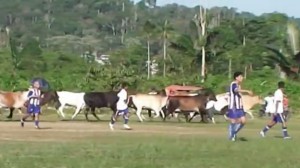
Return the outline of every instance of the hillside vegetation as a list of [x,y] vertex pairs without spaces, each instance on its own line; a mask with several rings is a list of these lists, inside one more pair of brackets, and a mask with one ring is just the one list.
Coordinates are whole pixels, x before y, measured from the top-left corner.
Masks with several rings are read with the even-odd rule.
[[[199,6],[191,8],[175,4],[160,7],[156,6],[154,0],[143,0],[136,4],[128,0],[29,0],[25,1],[17,0],[6,1],[0,0],[0,48],[0,71],[1,75],[0,88],[4,90],[16,90],[28,87],[28,82],[32,77],[41,76],[50,81],[53,88],[59,90],[79,91],[102,90],[109,90],[117,87],[123,81],[129,82],[131,88],[141,91],[148,91],[150,87],[162,88],[170,84],[203,85],[214,88],[218,93],[224,92],[234,71],[241,71],[245,72],[246,79],[243,87],[254,90],[255,93],[263,96],[270,91],[274,91],[277,82],[282,79],[287,81],[287,93],[291,99],[293,108],[298,108],[299,95],[298,70],[299,35],[298,19],[289,17],[280,13],[271,13],[258,16],[246,12],[238,13],[234,8],[218,7],[200,11]],[[111,64],[105,65],[96,64],[93,54],[94,52],[110,55]],[[158,62],[158,73],[154,75],[148,75],[146,63],[148,59]],[[89,53],[85,58],[79,57],[84,53]]]

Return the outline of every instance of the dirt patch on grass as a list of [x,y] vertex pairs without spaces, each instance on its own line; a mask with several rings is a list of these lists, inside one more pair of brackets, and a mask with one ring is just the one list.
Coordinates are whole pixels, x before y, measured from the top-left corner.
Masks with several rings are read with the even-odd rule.
[[195,127],[188,127],[180,126],[180,124],[172,125],[164,124],[166,125],[161,125],[137,123],[131,123],[132,130],[122,130],[122,123],[117,123],[114,131],[111,131],[108,126],[108,123],[100,122],[76,122],[70,121],[66,122],[62,121],[59,122],[41,122],[41,128],[43,129],[38,130],[34,128],[34,122],[29,122],[25,123],[25,128],[20,127],[19,122],[0,122],[1,133],[0,136],[0,141],[41,141],[39,142],[48,141],[58,141],[56,142],[70,141],[83,140],[87,138],[103,137],[108,135],[125,134],[152,135],[166,135],[170,136],[187,135],[203,135],[208,134],[211,136],[220,134],[223,131],[215,128],[213,132],[212,129],[207,130],[207,128]]

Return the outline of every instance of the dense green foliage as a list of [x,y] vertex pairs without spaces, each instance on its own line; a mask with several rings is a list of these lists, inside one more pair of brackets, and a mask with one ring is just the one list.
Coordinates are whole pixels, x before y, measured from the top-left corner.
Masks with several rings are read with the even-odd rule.
[[[170,84],[205,85],[214,88],[218,92],[224,92],[233,72],[238,70],[247,73],[247,78],[245,86],[259,94],[263,95],[276,88],[276,82],[280,79],[279,70],[287,72],[293,67],[298,67],[297,61],[293,61],[293,56],[299,48],[298,25],[298,20],[279,13],[272,13],[258,16],[248,13],[239,13],[234,9],[229,9],[225,7],[208,9],[206,18],[207,26],[207,34],[200,38],[198,32],[196,16],[199,12],[199,7],[189,8],[175,4],[159,7],[155,6],[155,1],[151,1],[152,7],[147,6],[147,0],[143,0],[136,4],[128,0],[34,0],[22,1],[14,0],[8,1],[0,0],[0,24],[1,28],[0,37],[0,71],[1,75],[0,88],[4,90],[15,90],[27,87],[30,79],[36,76],[41,76],[50,81],[53,88],[59,90],[81,91],[92,90],[107,90],[117,87],[121,81],[127,81],[133,89],[145,91],[152,87],[160,88]],[[158,62],[158,72],[147,81],[147,49],[149,49],[150,59]],[[202,51],[201,46],[206,48],[206,69],[207,75],[206,82],[202,84],[200,75]],[[100,65],[94,61],[93,51],[110,55],[110,65]],[[288,84],[288,93],[297,102],[298,86],[297,80]],[[81,58],[82,53],[89,53],[87,57]],[[166,58],[164,61],[164,43],[166,51]],[[166,64],[166,72],[164,77],[163,68]],[[297,78],[298,70],[293,77]]]

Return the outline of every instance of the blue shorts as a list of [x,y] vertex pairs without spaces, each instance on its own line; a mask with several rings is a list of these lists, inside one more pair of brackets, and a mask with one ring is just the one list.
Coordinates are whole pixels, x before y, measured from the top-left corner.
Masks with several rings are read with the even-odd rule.
[[33,105],[29,105],[27,109],[27,111],[28,113],[39,114],[41,110],[40,106]]
[[234,109],[229,109],[227,115],[228,118],[233,119],[237,119],[245,116],[245,113],[243,109],[239,109],[233,110]]
[[283,123],[287,121],[286,120],[285,116],[281,113],[277,113],[275,116],[274,115],[272,120],[276,123],[279,122],[279,123]]
[[118,110],[116,114],[116,116],[125,115],[129,113],[129,111],[127,107],[126,109],[122,110]]

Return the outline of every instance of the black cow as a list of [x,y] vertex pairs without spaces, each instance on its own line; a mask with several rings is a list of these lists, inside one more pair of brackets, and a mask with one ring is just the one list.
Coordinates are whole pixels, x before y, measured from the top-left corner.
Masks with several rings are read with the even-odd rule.
[[89,120],[87,115],[90,110],[94,117],[98,120],[100,120],[98,116],[95,113],[95,109],[97,108],[101,108],[106,107],[111,108],[111,110],[115,113],[117,112],[116,103],[117,103],[119,98],[117,97],[118,92],[112,91],[108,92],[89,92],[85,93],[84,98],[84,99],[86,106],[85,114],[86,120]]

